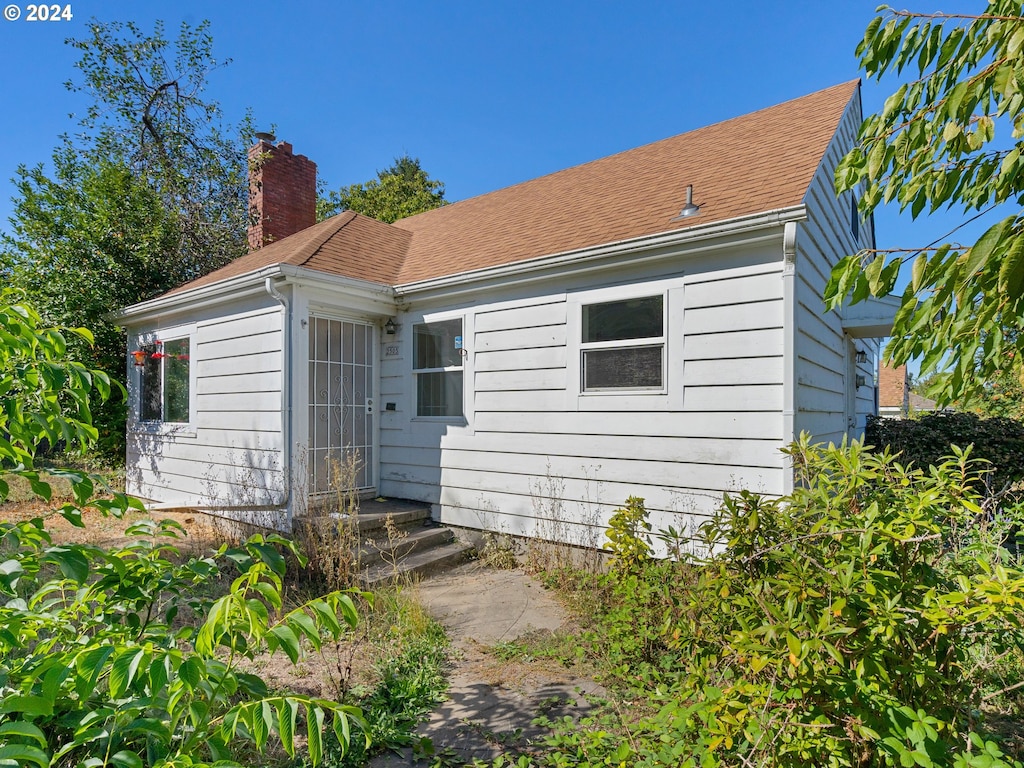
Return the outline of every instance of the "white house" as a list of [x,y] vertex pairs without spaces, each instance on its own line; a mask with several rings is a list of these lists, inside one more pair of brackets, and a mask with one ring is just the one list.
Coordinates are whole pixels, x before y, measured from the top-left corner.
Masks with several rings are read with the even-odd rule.
[[[279,237],[214,273],[122,312],[130,337],[129,491],[164,505],[263,511],[284,525],[329,489],[329,458],[349,450],[361,460],[357,484],[364,492],[431,503],[437,520],[454,525],[587,543],[629,495],[643,496],[656,524],[685,529],[729,491],[745,488],[780,495],[793,486],[781,448],[805,430],[824,442],[860,433],[876,402],[872,371],[886,312],[825,312],[821,296],[832,264],[845,255],[874,245],[873,223],[858,216],[854,195],[835,196],[833,168],[854,142],[861,119],[857,81],[389,224],[348,212],[281,237],[313,221],[310,161],[264,139],[254,149],[269,157],[253,190],[262,225],[252,233],[258,244]],[[697,211],[681,217],[690,188]]]

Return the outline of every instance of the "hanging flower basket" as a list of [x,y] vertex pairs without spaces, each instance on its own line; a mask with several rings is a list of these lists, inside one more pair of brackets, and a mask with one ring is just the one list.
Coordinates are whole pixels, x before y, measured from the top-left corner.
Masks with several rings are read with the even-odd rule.
[[135,366],[140,367],[144,367],[147,358],[157,360],[170,356],[160,351],[162,346],[162,342],[156,339],[153,343],[144,345],[137,349],[130,352],[132,358]]

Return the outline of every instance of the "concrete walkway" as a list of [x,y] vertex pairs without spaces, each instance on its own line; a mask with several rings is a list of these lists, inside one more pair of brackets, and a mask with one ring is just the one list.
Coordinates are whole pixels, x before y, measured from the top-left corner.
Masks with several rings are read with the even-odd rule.
[[[422,581],[417,590],[428,611],[447,628],[455,650],[448,697],[417,732],[432,739],[436,753],[470,762],[475,758],[487,761],[510,750],[523,750],[548,732],[531,721],[542,713],[555,720],[568,715],[576,717],[591,709],[583,695],[604,693],[594,681],[578,678],[556,664],[539,661],[502,661],[485,650],[499,643],[512,641],[532,632],[558,630],[566,618],[560,605],[539,582],[519,570],[505,571],[491,570],[474,563]],[[416,764],[409,749],[403,755],[382,754],[369,763],[375,768],[396,768]]]

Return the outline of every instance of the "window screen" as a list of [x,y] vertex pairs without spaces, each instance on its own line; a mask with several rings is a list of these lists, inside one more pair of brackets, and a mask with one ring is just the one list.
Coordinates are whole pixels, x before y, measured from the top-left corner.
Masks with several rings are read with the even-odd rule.
[[582,310],[581,362],[583,391],[634,390],[660,390],[664,389],[665,345],[664,295],[656,295],[583,305]]

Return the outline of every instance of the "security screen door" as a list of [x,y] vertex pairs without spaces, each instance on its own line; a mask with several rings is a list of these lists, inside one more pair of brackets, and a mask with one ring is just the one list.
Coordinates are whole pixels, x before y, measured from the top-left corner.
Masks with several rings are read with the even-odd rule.
[[[373,393],[373,327],[363,323],[311,316],[309,328],[309,439],[308,469],[309,491],[311,495],[334,492],[340,477],[346,484],[352,481],[358,490],[371,490],[374,486],[373,425],[374,410]],[[349,461],[349,471],[343,469]]]

